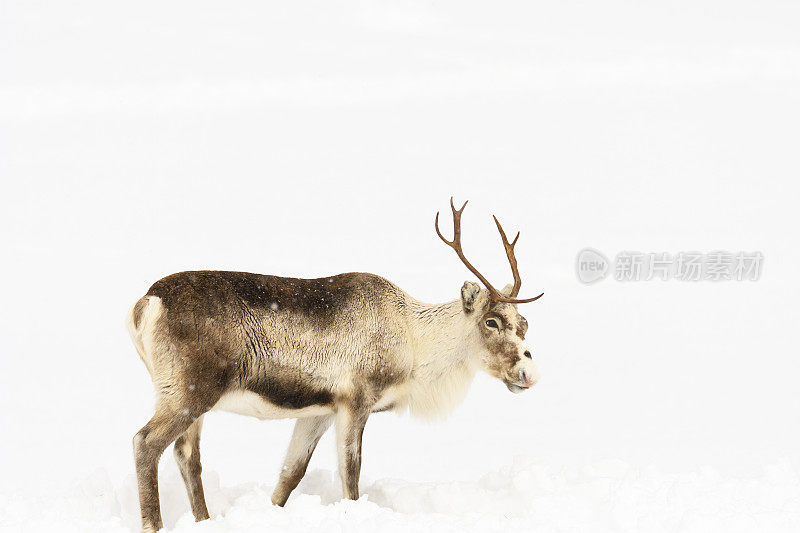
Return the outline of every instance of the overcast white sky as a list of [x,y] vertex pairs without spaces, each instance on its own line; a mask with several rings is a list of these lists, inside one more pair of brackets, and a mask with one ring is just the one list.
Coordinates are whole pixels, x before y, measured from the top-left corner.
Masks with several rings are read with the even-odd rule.
[[[233,269],[309,278],[353,270],[380,273],[423,301],[455,300],[468,272],[432,231],[435,211],[448,209],[448,197],[471,201],[464,216],[464,247],[491,279],[504,284],[508,268],[489,213],[497,214],[508,231],[523,231],[517,253],[527,295],[545,291],[544,299],[523,308],[543,377],[536,390],[513,398],[502,385],[483,377],[453,418],[437,426],[388,415],[370,422],[364,467],[367,476],[424,479],[468,478],[520,455],[575,461],[600,457],[676,469],[712,464],[733,472],[796,456],[800,439],[797,348],[798,296],[797,188],[800,105],[799,4],[792,2],[513,2],[273,3],[149,2],[123,3],[93,2],[3,2],[0,11],[0,229],[4,304],[0,310],[0,488],[68,482],[99,466],[118,478],[132,472],[130,437],[151,416],[152,387],[123,327],[125,312],[157,278],[182,269]],[[605,282],[585,287],[574,276],[575,255],[587,245],[605,252],[762,251],[763,275],[759,282]],[[206,420],[204,454],[229,480],[273,479],[288,438],[289,425],[218,415]],[[329,442],[311,463],[331,468],[335,457]]]

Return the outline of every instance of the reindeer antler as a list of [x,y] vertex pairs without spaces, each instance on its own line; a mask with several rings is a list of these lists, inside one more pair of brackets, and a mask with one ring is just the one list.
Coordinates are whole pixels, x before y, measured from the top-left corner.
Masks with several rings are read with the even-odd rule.
[[512,271],[514,279],[514,285],[509,298],[503,295],[491,285],[489,281],[468,261],[463,252],[461,241],[461,216],[468,202],[464,203],[459,210],[454,207],[453,199],[451,196],[450,203],[453,215],[454,233],[453,241],[448,241],[439,230],[438,221],[439,212],[437,212],[435,220],[435,229],[441,240],[454,249],[458,256],[467,267],[485,286],[490,293],[490,297],[493,302],[517,303],[525,303],[534,301],[540,298],[544,293],[532,298],[524,299],[515,299],[521,287],[521,281],[514,252],[514,247],[519,237],[519,231],[511,244],[509,243],[505,233],[497,218],[493,216],[501,236]]
[[438,220],[439,212],[437,212],[435,220],[435,228],[438,235],[447,245],[454,249],[458,256],[467,267],[486,287],[492,295],[499,295],[499,293],[481,273],[468,261],[463,252],[461,244],[461,216],[468,202],[467,200],[458,211],[454,206],[452,196],[450,200],[451,209],[453,214],[454,232],[453,241],[448,241],[441,233],[438,226]]

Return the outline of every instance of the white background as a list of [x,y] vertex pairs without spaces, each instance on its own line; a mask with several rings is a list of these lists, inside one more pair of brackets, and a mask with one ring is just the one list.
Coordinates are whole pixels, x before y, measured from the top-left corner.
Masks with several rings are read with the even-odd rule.
[[[797,188],[800,105],[800,6],[791,2],[345,2],[136,2],[2,2],[0,10],[0,215],[2,302],[0,306],[0,484],[8,527],[23,528],[29,513],[99,469],[121,495],[133,472],[130,438],[152,415],[152,385],[124,329],[125,312],[160,276],[186,269],[229,269],[303,277],[357,270],[381,274],[424,302],[454,300],[469,273],[432,230],[435,211],[449,215],[448,199],[471,200],[463,217],[466,254],[499,286],[511,277],[489,213],[498,215],[508,232],[523,231],[517,250],[525,296],[546,292],[544,299],[520,308],[531,323],[529,339],[543,375],[534,391],[514,397],[499,383],[481,375],[453,417],[434,425],[386,414],[372,417],[365,433],[364,479],[402,479],[413,490],[424,482],[466,482],[526,460],[555,469],[613,463],[627,472],[655,469],[664,476],[714,471],[711,479],[763,481],[766,467],[790,480],[778,489],[780,504],[733,510],[736,525],[760,525],[767,507],[777,528],[797,525],[799,421]],[[759,282],[660,282],[579,284],[575,275],[575,254],[588,245],[604,252],[761,251],[765,258]],[[202,442],[206,473],[218,473],[224,487],[252,481],[272,487],[291,429],[290,421],[265,422],[215,413],[207,417]],[[310,468],[335,470],[333,439],[324,437]],[[174,485],[168,526],[188,510],[178,483]],[[163,474],[177,480],[168,452]],[[626,529],[629,523],[611,520],[602,527]],[[136,527],[138,519],[122,516],[122,527]]]

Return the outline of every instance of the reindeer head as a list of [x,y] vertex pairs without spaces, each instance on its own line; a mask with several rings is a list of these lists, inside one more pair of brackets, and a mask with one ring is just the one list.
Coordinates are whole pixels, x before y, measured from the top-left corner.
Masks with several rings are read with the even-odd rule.
[[513,250],[520,233],[509,243],[505,233],[497,218],[493,217],[499,231],[513,274],[514,284],[506,286],[501,292],[495,289],[481,273],[466,259],[461,246],[461,216],[467,202],[459,209],[455,209],[452,197],[450,201],[454,223],[454,236],[452,241],[448,241],[441,233],[438,226],[438,211],[436,216],[435,227],[438,235],[446,244],[455,250],[458,256],[467,267],[484,284],[485,290],[474,282],[466,281],[461,290],[461,298],[464,312],[471,326],[477,329],[476,339],[479,339],[481,368],[489,374],[503,381],[510,391],[518,393],[535,385],[539,378],[538,368],[533,361],[531,352],[525,345],[524,341],[528,326],[527,320],[517,311],[517,304],[531,302],[540,298],[543,294],[527,299],[516,299],[522,284]]

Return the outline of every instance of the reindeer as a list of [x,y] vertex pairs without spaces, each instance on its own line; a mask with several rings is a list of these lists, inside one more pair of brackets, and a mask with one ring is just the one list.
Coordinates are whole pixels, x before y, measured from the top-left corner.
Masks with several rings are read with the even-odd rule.
[[363,429],[370,414],[381,411],[409,412],[414,416],[434,418],[448,414],[462,400],[478,368],[500,380],[516,394],[535,385],[540,375],[524,340],[529,325],[516,306],[540,298],[517,299],[521,285],[514,248],[520,233],[510,243],[499,221],[494,217],[515,281],[500,292],[465,258],[461,242],[461,216],[467,203],[457,210],[450,199],[454,228],[453,241],[448,241],[440,232],[436,213],[435,231],[485,287],[466,280],[458,300],[436,305],[421,303],[381,276],[364,273],[349,273],[316,279],[298,279],[238,272],[212,271],[180,272],[157,281],[128,314],[128,328],[136,348],[150,374],[156,390],[156,413],[134,436],[133,443],[143,531],[154,531],[162,528],[157,477],[158,459],[169,444],[174,442],[174,454],[188,493],[192,512],[197,521],[209,518],[202,487],[199,445],[203,416],[208,410],[223,410],[264,419],[297,418],[278,483],[270,500],[281,507],[302,478],[320,437],[334,423],[343,496],[358,499]]

